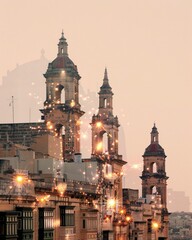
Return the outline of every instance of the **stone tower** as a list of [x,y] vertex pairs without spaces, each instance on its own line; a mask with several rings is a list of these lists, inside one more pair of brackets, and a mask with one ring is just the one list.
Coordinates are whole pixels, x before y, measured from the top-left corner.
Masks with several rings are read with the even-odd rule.
[[[113,116],[113,95],[112,88],[110,87],[108,78],[107,69],[105,69],[104,77],[102,86],[100,87],[99,96],[99,109],[98,114],[93,116],[91,126],[92,124],[92,154],[96,155],[99,154],[105,153],[110,155],[117,156],[118,154],[118,129],[120,125],[119,124],[117,116]],[[104,144],[104,140],[106,140],[105,142]]]
[[108,191],[111,187],[110,183],[113,183],[113,187],[108,193],[104,186],[103,188],[103,194],[109,199],[111,198],[115,200],[116,204],[116,208],[122,207],[122,167],[127,163],[122,159],[122,155],[118,155],[118,132],[119,124],[117,116],[113,116],[113,94],[112,89],[109,84],[108,74],[107,73],[107,69],[105,69],[103,83],[98,94],[99,94],[99,107],[97,115],[93,115],[91,124],[92,128],[92,157],[96,157],[101,164],[103,168],[100,178],[104,177],[102,184],[106,185],[108,181],[109,185]]
[[68,45],[64,36],[63,31],[60,40],[59,38],[58,49],[58,53],[56,58],[50,63],[49,63],[47,71],[44,75],[46,79],[46,99],[44,103],[44,107],[41,111],[43,114],[42,118],[44,119],[48,129],[54,133],[56,137],[62,138],[63,146],[63,157],[64,161],[74,161],[74,154],[80,153],[80,124],[79,119],[85,113],[81,109],[79,102],[79,84],[80,76],[78,72],[77,67],[69,57],[68,54]]
[[154,125],[151,132],[151,142],[150,144],[145,150],[143,157],[144,164],[143,165],[143,170],[141,178],[142,180],[142,197],[146,198],[147,193],[148,194],[157,194],[161,196],[162,207],[166,210],[167,202],[167,180],[168,178],[166,174],[165,167],[165,162],[166,156],[164,150],[159,144],[159,133],[154,123]]

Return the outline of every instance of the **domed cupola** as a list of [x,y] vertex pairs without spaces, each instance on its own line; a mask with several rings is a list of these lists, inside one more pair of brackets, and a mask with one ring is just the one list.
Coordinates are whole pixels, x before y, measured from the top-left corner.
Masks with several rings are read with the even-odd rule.
[[74,77],[79,80],[81,78],[78,72],[77,67],[73,62],[68,56],[68,45],[63,32],[62,33],[60,40],[59,38],[58,49],[58,53],[56,58],[50,63],[49,63],[47,71],[44,75],[47,79],[48,76],[53,76],[57,75],[61,73],[61,71],[65,71],[65,73],[71,77]]
[[145,149],[145,153],[144,151],[143,157],[152,156],[159,156],[166,157],[164,150],[160,145],[159,142],[159,136],[158,136],[159,134],[155,124],[154,125],[151,132],[151,144]]

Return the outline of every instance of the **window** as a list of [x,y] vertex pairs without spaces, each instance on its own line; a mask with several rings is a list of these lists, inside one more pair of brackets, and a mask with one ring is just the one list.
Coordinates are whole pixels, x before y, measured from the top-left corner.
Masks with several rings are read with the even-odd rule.
[[54,217],[53,209],[51,208],[39,208],[39,228],[42,229],[52,229],[54,228],[53,223],[53,215]]
[[44,229],[50,229],[54,228],[53,225],[53,211],[46,211],[45,209],[44,214]]
[[151,233],[152,231],[152,220],[150,219],[149,218],[147,222],[148,228],[148,233]]
[[18,239],[25,239],[32,240],[33,238],[33,209],[28,207],[16,207],[17,212],[18,216],[18,223],[17,227]]
[[11,217],[7,217],[6,229],[7,235],[16,235],[17,233],[17,217],[12,216],[14,217],[9,216]]
[[83,229],[87,228],[86,227],[86,221],[87,220],[83,219]]
[[104,108],[108,107],[107,106],[107,99],[105,97],[104,102]]
[[53,240],[53,234],[54,228],[53,224],[54,212],[54,208],[39,208],[39,225],[38,238],[39,240],[46,239]]
[[97,229],[97,219],[88,219],[87,224],[87,229],[88,229],[92,230]]
[[[96,231],[97,229],[98,224],[97,219],[97,213],[93,212],[95,213],[88,212],[90,213],[87,213],[85,217],[85,214],[82,214],[83,215],[82,224],[82,228],[85,229],[93,231]],[[84,218],[86,217],[86,219]]]
[[60,225],[63,226],[74,226],[75,222],[75,216],[74,207],[70,206],[60,206]]
[[18,212],[18,230],[33,230],[33,213],[31,208],[18,208],[20,207],[17,208]]

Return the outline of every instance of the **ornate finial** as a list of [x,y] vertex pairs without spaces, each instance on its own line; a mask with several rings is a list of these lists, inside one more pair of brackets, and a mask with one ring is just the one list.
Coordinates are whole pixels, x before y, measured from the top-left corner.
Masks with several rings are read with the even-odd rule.
[[62,34],[61,38],[64,38],[64,33],[62,28]]
[[155,142],[153,141],[158,142],[158,131],[155,123],[154,121],[154,125],[151,132],[151,142]]
[[152,128],[152,131],[157,130],[157,129],[155,121],[154,124]]

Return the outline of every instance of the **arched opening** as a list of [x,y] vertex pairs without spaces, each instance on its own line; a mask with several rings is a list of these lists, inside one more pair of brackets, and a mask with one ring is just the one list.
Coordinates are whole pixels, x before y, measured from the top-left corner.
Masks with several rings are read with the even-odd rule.
[[65,91],[64,86],[61,91],[61,102],[62,104],[65,103]]
[[156,186],[152,186],[151,191],[152,196],[153,195],[157,195],[158,194],[157,189],[157,187]]
[[65,126],[63,126],[62,125],[61,130],[60,132],[62,136],[65,135]]
[[103,153],[108,153],[108,137],[106,133],[106,131],[103,135]]
[[157,173],[158,167],[156,163],[154,162],[150,164],[150,172],[153,173]]
[[63,99],[63,95],[65,94],[64,87],[60,84],[58,84],[55,88],[55,102],[58,104],[60,104],[64,102]]
[[157,137],[155,136],[153,136],[153,142],[156,142],[157,141]]
[[157,173],[158,168],[157,163],[153,163],[153,173]]
[[107,106],[107,100],[108,99],[104,98],[104,108],[108,107]]
[[103,154],[105,151],[106,142],[107,141],[104,135],[105,134],[106,136],[105,131],[102,131],[98,133],[96,138],[95,153],[98,154]]
[[57,124],[55,127],[56,132],[57,136],[61,136],[65,135],[65,126],[64,126],[61,124]]

